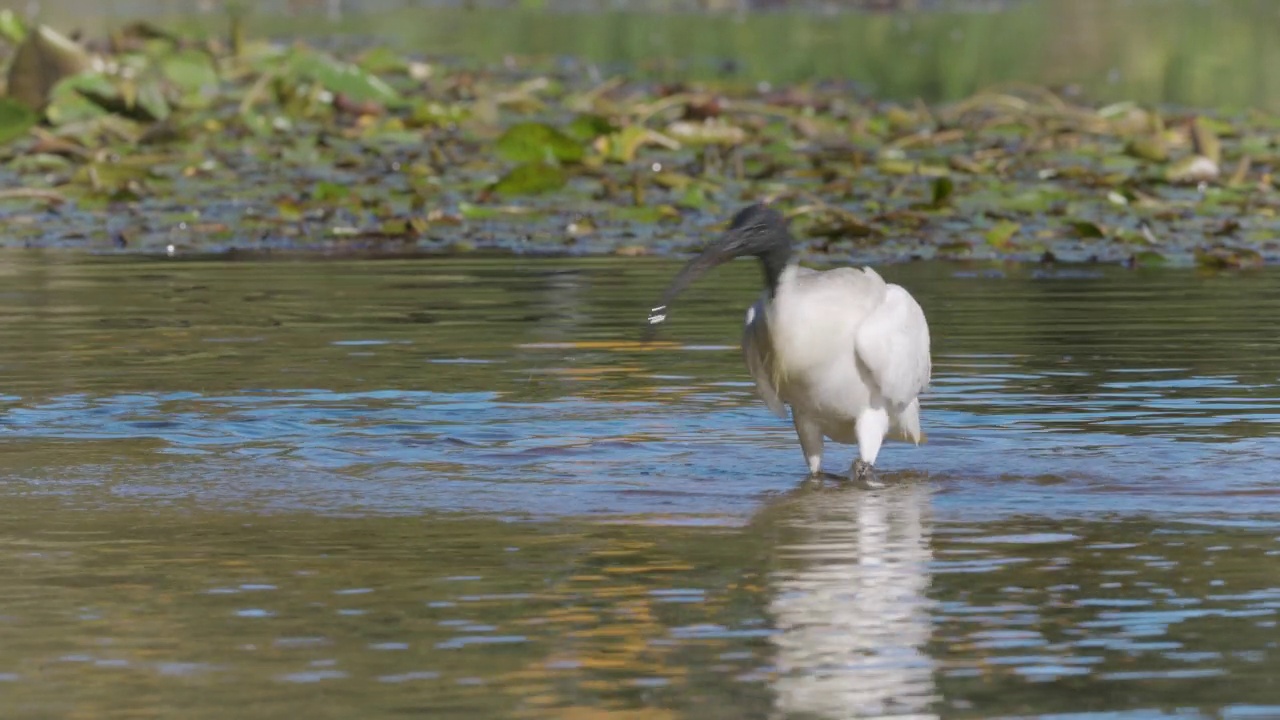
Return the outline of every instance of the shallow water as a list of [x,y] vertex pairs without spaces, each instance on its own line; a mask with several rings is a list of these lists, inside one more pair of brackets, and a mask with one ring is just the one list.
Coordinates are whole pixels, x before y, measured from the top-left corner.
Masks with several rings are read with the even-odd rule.
[[[690,293],[652,347],[635,344],[647,307],[678,264],[660,260],[446,260],[256,264],[9,254],[0,271],[0,711],[7,717],[531,717],[535,718],[1182,717],[1256,718],[1280,716],[1280,485],[1280,275],[983,268],[923,264],[883,267],[883,274],[910,287],[929,314],[935,340],[935,383],[925,402],[926,445],[889,444],[880,456],[887,489],[807,488],[792,430],[755,400],[736,351],[738,326],[759,278],[750,262],[726,267]],[[831,448],[827,469],[844,471],[853,449]]]

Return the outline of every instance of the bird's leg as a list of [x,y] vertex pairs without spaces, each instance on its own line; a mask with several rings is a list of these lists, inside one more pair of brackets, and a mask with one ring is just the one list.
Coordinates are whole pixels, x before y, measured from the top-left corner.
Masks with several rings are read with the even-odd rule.
[[855,431],[858,441],[859,459],[854,462],[850,470],[850,480],[872,487],[882,487],[876,476],[873,467],[884,438],[889,428],[889,419],[885,408],[868,408],[860,413],[856,421]]
[[884,487],[884,484],[879,480],[872,464],[866,462],[859,458],[855,460],[850,470],[850,479],[851,481],[873,489]]
[[797,412],[793,409],[793,422],[799,438],[802,450],[808,465],[810,477],[815,478],[820,476],[822,458],[824,443],[824,437],[818,425]]

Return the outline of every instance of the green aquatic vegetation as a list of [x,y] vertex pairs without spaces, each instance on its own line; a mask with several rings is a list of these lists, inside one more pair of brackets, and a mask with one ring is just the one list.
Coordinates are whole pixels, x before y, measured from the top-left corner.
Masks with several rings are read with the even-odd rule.
[[[299,42],[286,45],[255,40],[239,15],[227,38],[186,36],[144,22],[123,26],[103,41],[83,45],[46,26],[27,27],[11,14],[0,14],[0,47],[7,48],[7,95],[0,99],[0,155],[7,192],[0,194],[0,217],[42,232],[7,235],[8,243],[149,252],[167,250],[178,231],[184,251],[452,252],[469,249],[539,252],[645,254],[694,250],[742,203],[761,198],[782,206],[811,260],[898,259],[915,257],[1196,264],[1214,268],[1248,268],[1280,257],[1273,235],[1280,199],[1273,177],[1279,119],[1259,111],[1229,117],[1122,103],[1094,106],[1035,87],[996,88],[956,102],[902,104],[852,97],[842,85],[800,85],[776,89],[712,82],[659,85],[621,77],[597,78],[518,58],[490,67],[443,63],[380,46],[343,54]],[[176,231],[169,219],[174,208],[199,216]]]
[[0,98],[0,146],[26,135],[35,127],[39,120],[38,114],[25,104],[12,98]]

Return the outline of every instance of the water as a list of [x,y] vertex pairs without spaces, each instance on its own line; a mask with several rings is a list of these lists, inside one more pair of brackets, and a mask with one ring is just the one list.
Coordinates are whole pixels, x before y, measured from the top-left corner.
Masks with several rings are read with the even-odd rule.
[[[1071,88],[1098,102],[1131,101],[1241,111],[1280,111],[1280,76],[1269,71],[1279,60],[1275,39],[1280,11],[1272,0],[974,0],[898,2],[898,6],[941,10],[909,13],[829,13],[844,4],[809,0],[481,0],[460,3],[438,0],[265,0],[253,4],[252,32],[284,38],[301,35],[343,45],[388,46],[436,59],[448,58],[491,68],[511,57],[535,59],[556,69],[591,62],[603,79],[615,73],[681,82],[712,77],[735,82],[809,83],[819,79],[853,82],[876,98],[902,102],[955,100],[985,89],[1023,83]],[[101,37],[109,26],[143,17],[209,34],[225,34],[225,11],[196,15],[199,7],[221,8],[227,3],[201,0],[0,0],[0,5],[21,13],[38,4],[43,19],[61,28],[80,28]],[[325,11],[333,6],[342,11],[335,21]],[[789,11],[739,12],[746,8]]]
[[[750,262],[729,265],[688,295],[654,347],[635,344],[640,322],[676,263],[656,260],[457,260],[243,263],[7,254],[0,270],[0,687],[5,718],[49,717],[818,718],[887,717],[1251,718],[1280,716],[1280,488],[1279,275],[971,267],[919,264],[882,269],[917,294],[934,327],[936,380],[925,404],[926,445],[889,444],[880,456],[885,490],[807,486],[792,430],[755,400],[735,348],[739,321],[759,278]],[[834,447],[828,470],[844,471],[854,451]]]

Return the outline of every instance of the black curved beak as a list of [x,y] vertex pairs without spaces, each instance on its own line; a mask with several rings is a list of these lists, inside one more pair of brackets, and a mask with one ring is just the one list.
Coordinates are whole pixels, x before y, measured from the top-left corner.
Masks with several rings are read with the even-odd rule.
[[645,342],[653,339],[659,325],[667,319],[671,303],[696,280],[717,266],[744,254],[741,233],[736,230],[730,230],[684,266],[664,291],[659,301],[650,311],[648,318],[648,324],[641,337]]

